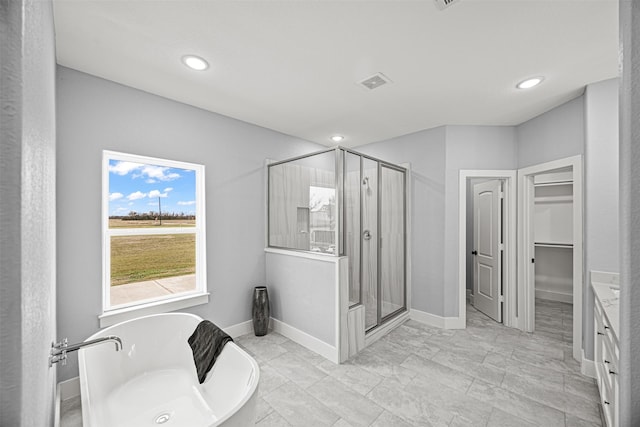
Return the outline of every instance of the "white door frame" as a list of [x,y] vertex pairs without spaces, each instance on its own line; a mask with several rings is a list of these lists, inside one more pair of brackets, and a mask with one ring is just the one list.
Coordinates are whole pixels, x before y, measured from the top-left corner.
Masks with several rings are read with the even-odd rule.
[[573,358],[581,362],[582,338],[582,310],[583,276],[583,188],[582,155],[570,157],[532,166],[518,170],[518,254],[518,295],[522,296],[518,301],[518,313],[522,313],[519,328],[529,332],[533,332],[535,323],[535,283],[531,260],[535,258],[534,254],[533,221],[532,215],[534,200],[534,175],[562,168],[572,167],[573,175]]
[[513,170],[460,170],[459,177],[459,273],[459,320],[461,325],[466,325],[466,238],[467,178],[492,178],[504,180],[504,205],[503,220],[506,224],[504,240],[505,248],[503,292],[504,297],[503,314],[503,325],[511,327],[517,327],[516,296],[516,239],[517,231],[516,227],[517,205],[516,201],[517,171]]

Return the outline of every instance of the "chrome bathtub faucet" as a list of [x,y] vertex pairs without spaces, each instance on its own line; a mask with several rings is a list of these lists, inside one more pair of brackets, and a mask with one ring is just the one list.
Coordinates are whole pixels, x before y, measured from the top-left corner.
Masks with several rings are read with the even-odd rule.
[[118,337],[114,335],[108,336],[69,345],[66,337],[60,342],[51,344],[51,349],[49,359],[49,368],[55,363],[62,362],[62,366],[66,365],[67,359],[67,353],[79,350],[79,349],[96,345],[106,342],[114,342],[117,351],[122,350],[122,340]]

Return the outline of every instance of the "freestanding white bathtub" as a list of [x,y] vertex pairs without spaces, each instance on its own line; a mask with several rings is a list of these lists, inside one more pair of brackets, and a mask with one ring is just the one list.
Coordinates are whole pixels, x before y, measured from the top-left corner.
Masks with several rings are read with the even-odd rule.
[[108,342],[95,346],[81,349],[78,354],[83,427],[108,427],[181,426],[189,427],[232,426],[245,427],[254,425],[259,373],[259,368],[255,360],[233,342],[227,343],[203,384],[199,384],[191,350],[187,340],[202,319],[195,315],[184,313],[169,313],[142,317],[115,325],[100,331],[87,339],[89,340],[109,335],[116,335],[122,339],[123,350],[116,352],[114,342]]

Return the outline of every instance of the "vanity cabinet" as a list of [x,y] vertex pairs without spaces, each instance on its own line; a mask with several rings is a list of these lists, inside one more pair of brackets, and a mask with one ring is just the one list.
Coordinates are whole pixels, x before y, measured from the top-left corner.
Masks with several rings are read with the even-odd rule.
[[594,312],[594,359],[597,383],[599,389],[604,416],[608,427],[618,427],[619,365],[619,347],[618,342],[619,320],[619,301],[618,296],[619,288],[610,284],[592,283],[595,297]]

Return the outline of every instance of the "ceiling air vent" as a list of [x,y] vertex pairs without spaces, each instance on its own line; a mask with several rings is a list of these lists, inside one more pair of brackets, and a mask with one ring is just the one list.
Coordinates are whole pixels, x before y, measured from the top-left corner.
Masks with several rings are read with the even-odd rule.
[[393,83],[390,79],[381,73],[378,73],[358,83],[370,90],[375,89],[388,83]]
[[444,10],[446,8],[459,1],[460,0],[434,0],[436,4],[440,10]]

